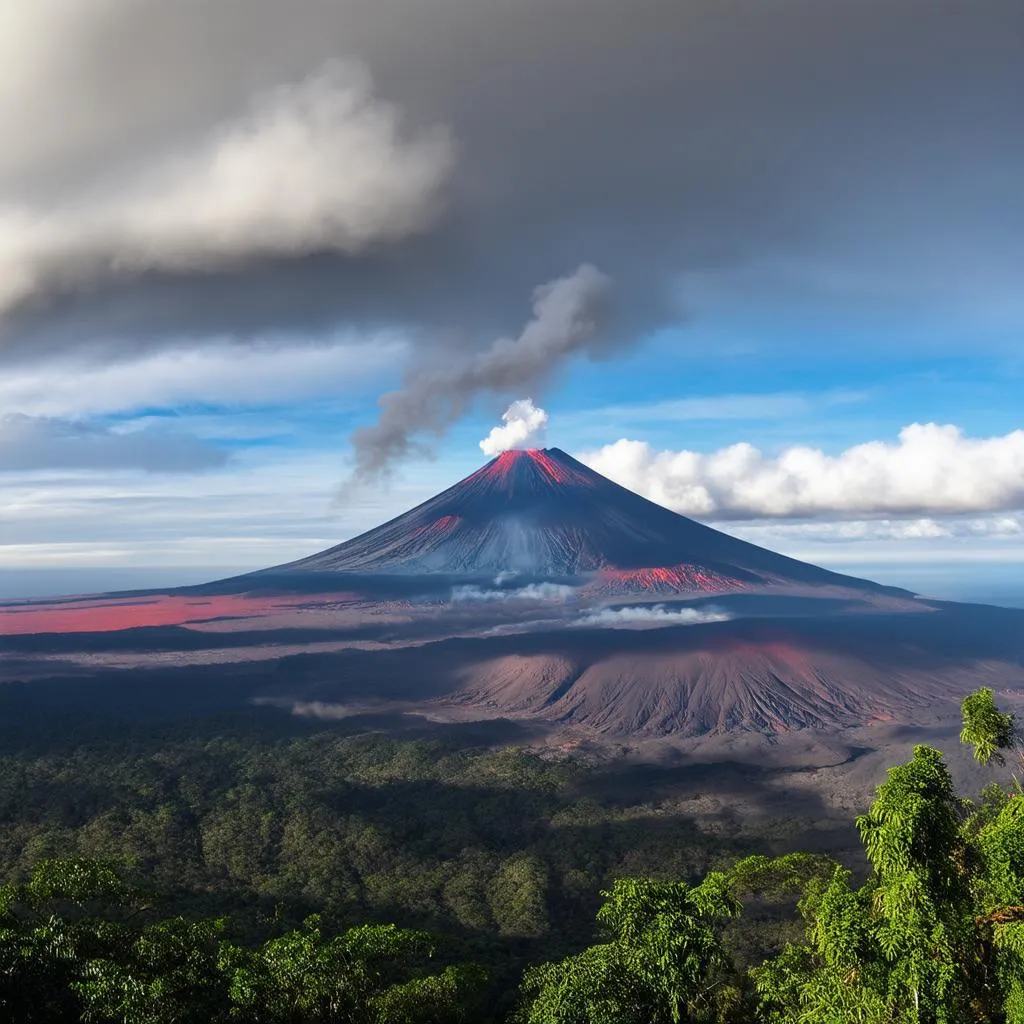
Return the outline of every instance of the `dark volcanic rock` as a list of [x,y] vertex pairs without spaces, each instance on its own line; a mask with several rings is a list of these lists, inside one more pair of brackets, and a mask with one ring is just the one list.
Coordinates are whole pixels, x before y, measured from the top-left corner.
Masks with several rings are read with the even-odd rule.
[[683,517],[608,480],[558,449],[507,451],[473,474],[418,507],[377,528],[337,546],[269,572],[498,573],[512,571],[534,575],[562,578],[601,573],[607,592],[721,592],[761,585],[840,586],[878,593],[908,594],[831,572],[752,545]]

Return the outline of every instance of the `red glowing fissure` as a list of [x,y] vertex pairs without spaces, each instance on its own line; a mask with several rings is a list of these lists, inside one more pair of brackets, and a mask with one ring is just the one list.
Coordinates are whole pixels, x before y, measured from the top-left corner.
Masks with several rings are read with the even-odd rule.
[[561,484],[574,484],[588,486],[592,483],[587,477],[571,468],[563,465],[550,457],[545,451],[538,449],[529,449],[524,453],[543,470],[552,481]]
[[584,474],[550,456],[544,449],[511,449],[502,453],[491,463],[477,473],[483,477],[495,482],[500,486],[507,486],[514,482],[517,467],[524,459],[528,459],[541,473],[550,482],[561,485],[594,486],[594,481]]
[[454,515],[443,515],[436,520],[416,529],[415,534],[421,538],[428,538],[443,537],[454,532],[462,521],[461,517]]
[[618,585],[634,589],[656,592],[673,591],[695,591],[713,593],[745,589],[746,585],[738,580],[715,573],[695,565],[682,564],[670,567],[652,567],[625,570],[609,569],[604,571],[605,578],[613,581]]
[[513,450],[509,450],[502,453],[491,463],[480,470],[474,475],[495,481],[500,484],[506,484],[511,479],[516,461],[521,452]]

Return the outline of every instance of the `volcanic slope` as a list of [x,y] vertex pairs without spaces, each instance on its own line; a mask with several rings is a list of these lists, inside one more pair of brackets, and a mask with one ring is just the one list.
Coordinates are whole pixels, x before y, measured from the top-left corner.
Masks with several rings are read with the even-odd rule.
[[656,592],[726,592],[764,585],[831,586],[910,596],[905,592],[828,571],[745,542],[677,514],[605,478],[557,448],[507,451],[452,487],[384,525],[334,547],[269,572],[297,572],[494,574],[509,571],[550,578],[571,578],[596,574],[610,590]]

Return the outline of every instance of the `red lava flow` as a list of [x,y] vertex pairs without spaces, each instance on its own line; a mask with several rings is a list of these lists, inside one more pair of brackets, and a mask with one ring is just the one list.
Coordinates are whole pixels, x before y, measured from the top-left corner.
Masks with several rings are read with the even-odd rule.
[[678,592],[692,591],[712,593],[727,592],[746,589],[746,584],[738,580],[715,573],[696,565],[683,564],[669,567],[651,567],[636,569],[605,569],[601,578],[624,588],[662,593],[671,591]]
[[569,467],[554,460],[544,451],[540,449],[529,449],[524,453],[528,457],[542,469],[553,482],[560,484],[573,484],[587,486],[592,486],[592,481],[583,475],[574,471]]
[[455,515],[445,515],[432,522],[422,527],[419,527],[416,532],[419,537],[442,537],[455,531],[462,521],[460,517]]
[[[242,595],[148,595],[135,598],[124,597],[0,607],[0,635],[6,636],[47,633],[104,632],[155,626],[184,626],[213,619],[255,615],[283,608],[292,609],[312,603],[308,595],[254,596]],[[339,593],[331,595],[317,595],[315,603],[321,608],[326,601],[338,602],[354,600],[356,595]]]
[[593,481],[583,474],[553,458],[543,449],[510,449],[500,454],[493,461],[478,472],[484,478],[496,482],[501,486],[510,486],[515,482],[517,469],[523,459],[528,459],[534,463],[551,483],[564,485],[593,486]]

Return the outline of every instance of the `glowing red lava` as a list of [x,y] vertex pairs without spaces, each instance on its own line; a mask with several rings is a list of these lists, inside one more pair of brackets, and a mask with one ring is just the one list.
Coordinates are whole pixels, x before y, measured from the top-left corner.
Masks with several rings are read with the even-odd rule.
[[524,459],[541,471],[541,479],[558,485],[594,486],[594,481],[574,467],[560,459],[557,452],[554,456],[544,449],[511,449],[501,453],[487,466],[477,472],[484,477],[506,487],[515,483],[519,480],[528,479],[519,475],[524,467]]
[[718,574],[697,565],[682,564],[670,567],[652,567],[636,569],[605,569],[600,576],[607,584],[613,584],[618,588],[659,593],[672,592],[702,592],[715,593],[746,589],[746,584],[738,580]]
[[[311,603],[308,595],[261,596],[235,595],[192,596],[176,595],[150,595],[136,598],[122,597],[86,599],[48,604],[36,603],[0,607],[0,635],[8,636],[38,633],[103,632],[153,626],[183,626],[217,619],[252,616],[280,609],[292,609]],[[353,594],[330,595],[334,600],[351,599]],[[320,604],[328,595],[317,595]]]
[[501,484],[506,484],[510,481],[516,464],[521,452],[514,450],[510,450],[501,453],[494,461],[472,475],[478,476],[492,480]]
[[592,486],[592,481],[583,474],[553,458],[546,451],[539,449],[529,449],[524,452],[534,463],[538,465],[553,482],[560,484],[571,484],[587,486]]
[[454,515],[445,515],[415,530],[417,538],[439,538],[454,532],[462,521],[461,517]]

